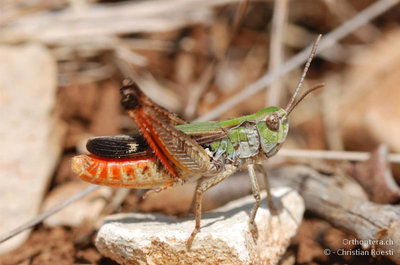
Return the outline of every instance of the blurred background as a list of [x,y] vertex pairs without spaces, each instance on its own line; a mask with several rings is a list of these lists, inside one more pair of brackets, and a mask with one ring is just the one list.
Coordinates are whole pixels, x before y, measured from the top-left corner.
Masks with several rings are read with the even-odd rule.
[[[71,156],[85,152],[85,141],[92,136],[117,134],[134,130],[136,126],[123,112],[119,102],[119,89],[125,76],[135,80],[146,94],[159,104],[189,121],[213,119],[217,120],[249,114],[271,105],[285,107],[300,79],[305,60],[282,77],[269,80],[266,75],[282,68],[286,62],[314,42],[318,34],[328,35],[374,4],[383,3],[385,7],[378,8],[374,17],[325,47],[312,62],[302,90],[324,82],[325,87],[307,97],[293,112],[290,119],[290,132],[284,147],[288,149],[354,151],[372,151],[383,143],[391,154],[400,152],[400,6],[397,1],[343,0],[336,1],[326,0],[280,1],[204,0],[99,1],[93,0],[1,0],[0,8],[0,235],[7,232],[89,186],[73,175],[70,166]],[[193,187],[145,201],[141,199],[142,191],[103,187],[34,228],[31,233],[26,232],[0,246],[0,264],[116,264],[98,253],[93,244],[95,233],[105,215],[118,211],[159,211],[170,214],[182,213],[188,208]],[[371,262],[390,264],[388,260],[371,260],[358,257],[329,257],[322,254],[324,244],[335,244],[347,234],[312,216],[307,216],[288,252],[288,264],[323,264]],[[397,184],[383,191],[389,196],[376,199],[382,203],[397,203],[400,195]],[[400,182],[400,170],[393,162],[388,169],[394,181]],[[308,160],[299,156],[300,162],[325,166],[320,160]],[[206,199],[206,211],[220,204]],[[323,230],[329,239],[317,240]],[[243,92],[234,105],[230,99]],[[328,166],[337,166],[331,161]]]

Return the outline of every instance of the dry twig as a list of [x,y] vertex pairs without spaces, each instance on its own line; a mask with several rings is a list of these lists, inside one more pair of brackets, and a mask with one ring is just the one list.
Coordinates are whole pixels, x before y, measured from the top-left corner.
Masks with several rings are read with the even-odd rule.
[[[283,183],[297,189],[305,200],[306,208],[327,220],[336,226],[349,231],[360,239],[370,242],[369,247],[377,250],[386,251],[390,251],[386,257],[400,264],[400,207],[386,204],[385,205],[373,203],[369,201],[363,196],[358,196],[353,185],[360,186],[349,179],[341,178],[327,177],[308,167],[300,166],[294,167],[284,167],[274,170],[272,175],[277,176],[276,182]],[[385,240],[381,243],[379,240]]]
[[[274,11],[272,20],[271,35],[270,53],[269,70],[272,72],[281,67],[284,56],[284,45],[283,39],[285,35],[286,31],[287,18],[288,14],[288,4],[289,0],[283,0],[279,1],[275,1]],[[266,96],[266,106],[279,106],[283,97],[282,83],[279,79],[273,82],[267,91]]]
[[[318,159],[331,160],[364,161],[370,158],[371,154],[367,152],[341,151],[314,150],[294,149],[288,149],[282,148],[277,155],[278,156],[295,158]],[[400,163],[400,154],[388,154],[388,161],[392,163]]]
[[88,6],[85,10],[79,10],[82,12],[77,12],[72,9],[67,9],[57,12],[44,12],[19,18],[3,28],[0,37],[0,42],[11,43],[26,41],[35,41],[47,44],[62,44],[66,41],[72,41],[93,40],[107,36],[117,35],[141,32],[150,32],[171,31],[189,25],[200,23],[207,24],[212,18],[212,8],[240,1],[241,0],[224,0],[220,1],[206,0],[172,0],[168,1],[155,0],[151,1],[131,1],[120,4],[97,4]]
[[[357,14],[357,10],[347,1],[339,1],[325,0],[323,1],[329,9],[337,18],[340,22],[344,22],[349,18]],[[380,30],[371,23],[366,23],[364,26],[357,30],[353,33],[357,38],[364,42],[369,42],[377,38],[380,34]]]
[[39,215],[30,221],[20,226],[15,229],[4,234],[0,236],[0,244],[4,242],[18,234],[28,229],[33,227],[54,214],[66,207],[77,200],[94,191],[99,188],[101,187],[99,186],[93,185],[88,188],[72,196],[66,200],[54,207],[54,208]]

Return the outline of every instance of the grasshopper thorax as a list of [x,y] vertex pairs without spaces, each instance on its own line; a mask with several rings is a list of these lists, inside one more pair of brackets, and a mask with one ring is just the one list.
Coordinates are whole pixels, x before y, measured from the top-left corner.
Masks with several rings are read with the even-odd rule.
[[273,156],[279,149],[285,140],[289,129],[289,124],[286,110],[281,108],[277,108],[273,107],[274,111],[265,113],[258,118],[256,122],[257,130],[259,134],[260,138],[260,142],[262,150],[267,157]]

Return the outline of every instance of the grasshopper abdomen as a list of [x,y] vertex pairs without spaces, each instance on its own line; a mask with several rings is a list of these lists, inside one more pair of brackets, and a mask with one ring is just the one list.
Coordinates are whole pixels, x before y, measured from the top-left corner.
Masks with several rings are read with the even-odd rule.
[[139,189],[151,189],[163,187],[169,183],[175,182],[171,176],[156,158],[155,156],[145,158],[127,159],[117,159],[98,157],[91,155],[79,155],[72,158],[72,168],[75,174],[79,176],[81,179],[94,184]]

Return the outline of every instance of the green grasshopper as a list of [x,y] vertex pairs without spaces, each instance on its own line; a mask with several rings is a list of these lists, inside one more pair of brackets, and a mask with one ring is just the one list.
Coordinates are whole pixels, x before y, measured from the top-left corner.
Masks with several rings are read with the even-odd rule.
[[144,189],[155,189],[160,190],[190,181],[197,181],[196,189],[191,207],[194,211],[196,219],[195,227],[188,239],[186,245],[189,250],[193,241],[200,228],[202,197],[205,191],[227,178],[241,168],[247,167],[250,177],[253,194],[256,202],[251,212],[249,227],[254,239],[258,237],[257,229],[255,225],[255,217],[260,204],[260,192],[256,174],[256,170],[263,175],[267,192],[269,209],[276,213],[272,200],[267,174],[261,164],[264,160],[276,154],[286,139],[289,127],[288,117],[295,107],[308,94],[322,85],[307,90],[297,101],[296,98],[317,47],[318,38],[314,45],[305,67],[300,81],[291,99],[285,108],[271,107],[263,109],[254,114],[221,121],[188,123],[172,113],[159,106],[141,92],[139,88],[131,81],[125,81],[120,91],[121,95],[121,104],[139,128],[140,133],[90,138],[86,146],[90,154],[75,156],[72,161],[73,171],[84,180],[95,184]]

